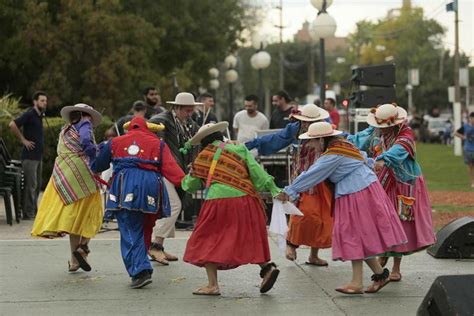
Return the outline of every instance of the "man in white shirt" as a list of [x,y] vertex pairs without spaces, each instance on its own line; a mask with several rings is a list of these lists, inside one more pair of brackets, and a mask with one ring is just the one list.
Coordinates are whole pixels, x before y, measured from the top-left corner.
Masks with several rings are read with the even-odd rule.
[[242,143],[254,139],[256,136],[256,131],[260,130],[269,129],[269,122],[263,113],[257,111],[259,99],[256,95],[249,95],[245,97],[244,106],[244,110],[238,112],[234,117],[233,124],[234,132],[237,136],[237,140]]

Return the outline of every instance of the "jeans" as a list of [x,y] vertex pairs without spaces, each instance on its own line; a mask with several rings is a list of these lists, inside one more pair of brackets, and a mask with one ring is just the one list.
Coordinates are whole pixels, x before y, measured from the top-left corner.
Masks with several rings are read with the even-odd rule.
[[32,218],[36,216],[37,210],[38,196],[41,188],[42,180],[41,182],[42,174],[42,161],[32,160],[22,160],[22,167],[24,175],[24,186],[23,209],[23,216]]

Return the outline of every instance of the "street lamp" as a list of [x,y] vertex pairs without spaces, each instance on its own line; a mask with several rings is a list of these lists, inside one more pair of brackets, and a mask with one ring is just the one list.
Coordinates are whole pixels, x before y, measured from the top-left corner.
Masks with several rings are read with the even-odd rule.
[[326,74],[325,71],[325,42],[324,40],[325,38],[334,36],[337,26],[336,21],[326,12],[326,8],[332,4],[333,0],[311,0],[311,4],[319,11],[318,14],[311,27],[311,34],[312,38],[316,40],[319,39],[320,43],[320,98],[323,103],[325,99]]
[[234,105],[233,94],[233,83],[235,83],[238,79],[238,74],[236,70],[234,68],[236,67],[237,63],[237,59],[234,55],[230,54],[225,58],[224,62],[228,70],[227,70],[225,74],[225,78],[227,82],[229,85],[229,106],[230,112],[229,123],[231,123],[233,118],[233,109]]
[[254,69],[258,70],[259,84],[259,97],[260,101],[258,107],[259,111],[263,113],[264,112],[265,96],[263,82],[263,70],[269,66],[271,62],[271,57],[269,53],[264,50],[266,43],[262,37],[256,36],[253,40],[253,45],[257,52],[253,54],[250,60],[251,65]]
[[217,90],[219,86],[219,82],[217,78],[218,78],[219,74],[219,70],[217,68],[213,67],[214,68],[210,68],[208,72],[211,78],[209,81],[209,86],[211,90]]

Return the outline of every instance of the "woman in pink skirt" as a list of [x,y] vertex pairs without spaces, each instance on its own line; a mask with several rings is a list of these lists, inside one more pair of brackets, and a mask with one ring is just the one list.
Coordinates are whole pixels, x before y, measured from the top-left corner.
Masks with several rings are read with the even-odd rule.
[[411,254],[429,247],[435,242],[435,235],[433,230],[431,208],[425,183],[420,167],[416,160],[416,152],[414,136],[412,130],[406,123],[407,112],[402,108],[394,104],[385,104],[371,110],[366,121],[371,127],[353,136],[349,136],[349,140],[362,150],[367,151],[368,155],[376,160],[375,167],[378,178],[398,213],[404,230],[409,242],[399,246],[384,254],[379,260],[383,267],[387,262],[388,257],[394,257],[394,263],[389,279],[394,282],[400,281],[402,277],[400,270],[402,256]]
[[374,273],[371,278],[373,282],[364,292],[369,293],[376,293],[389,282],[389,271],[381,267],[375,256],[390,250],[395,246],[405,243],[406,238],[394,208],[370,167],[375,161],[369,159],[352,144],[344,139],[336,136],[343,133],[332,128],[331,124],[324,122],[317,122],[310,126],[307,133],[300,135],[300,139],[311,139],[322,144],[325,151],[319,159],[305,172],[298,176],[291,185],[286,187],[278,197],[283,202],[290,198],[296,200],[304,192],[327,179],[335,185],[335,199],[333,232],[332,236],[333,260],[352,261],[353,272],[352,279],[349,283],[335,290],[345,294],[364,294],[362,276],[364,260]]

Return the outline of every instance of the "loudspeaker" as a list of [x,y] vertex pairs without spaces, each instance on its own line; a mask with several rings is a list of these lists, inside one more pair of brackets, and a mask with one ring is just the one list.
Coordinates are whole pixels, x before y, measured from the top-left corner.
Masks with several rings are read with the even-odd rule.
[[396,102],[396,93],[394,88],[373,89],[362,91],[353,92],[350,98],[352,106],[356,108],[365,107],[374,107],[380,104],[391,103]]
[[453,275],[451,276],[440,276],[436,278],[417,311],[417,316],[448,316],[455,315],[457,316],[468,315],[472,316],[474,312],[474,292],[471,285],[474,284],[474,275]]
[[386,65],[381,65],[361,67],[354,68],[352,71],[352,81],[359,85],[375,86],[382,87],[392,87],[395,83],[395,64],[384,64]]
[[435,258],[449,258],[460,259],[465,258],[470,259],[474,258],[474,217],[461,217],[451,222],[442,228],[437,234],[437,242],[426,251]]

